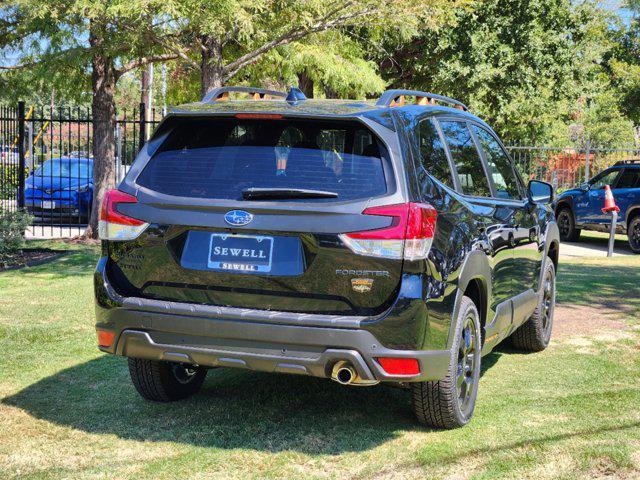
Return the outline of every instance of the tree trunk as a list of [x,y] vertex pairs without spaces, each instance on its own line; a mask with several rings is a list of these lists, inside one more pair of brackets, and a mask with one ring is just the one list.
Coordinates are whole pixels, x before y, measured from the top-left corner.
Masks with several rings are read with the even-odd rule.
[[314,92],[314,82],[304,71],[297,74],[298,79],[299,89],[304,93],[307,98],[313,98]]
[[324,86],[325,97],[328,99],[332,99],[339,98],[339,96],[337,92],[331,87],[327,85]]
[[224,79],[222,49],[222,45],[215,37],[205,36],[202,39],[202,46],[203,44],[201,63],[201,78],[202,96],[215,88],[223,87]]
[[89,224],[85,234],[85,238],[97,238],[100,206],[106,192],[115,186],[115,131],[116,125],[115,102],[116,72],[112,58],[105,54],[102,48],[105,40],[104,31],[100,25],[92,24],[90,28],[90,36],[89,41],[95,52],[92,59],[92,88],[93,92],[92,105],[93,129],[93,168],[94,188],[92,209]]

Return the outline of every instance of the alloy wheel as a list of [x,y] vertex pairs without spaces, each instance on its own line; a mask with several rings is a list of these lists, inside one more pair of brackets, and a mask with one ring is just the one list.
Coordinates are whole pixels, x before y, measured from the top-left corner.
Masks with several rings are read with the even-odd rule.
[[630,234],[628,235],[631,245],[634,250],[640,250],[640,221],[636,221],[636,222],[632,224],[632,228]]
[[555,279],[552,270],[548,270],[545,279],[542,302],[541,322],[545,337],[549,337],[552,324],[553,312],[555,304]]
[[459,408],[463,414],[467,415],[469,410],[472,405],[472,397],[477,379],[476,370],[478,366],[477,352],[479,347],[477,340],[476,322],[472,313],[465,318],[458,350],[458,357],[456,379],[456,384]]
[[178,364],[172,365],[172,370],[173,374],[177,381],[183,384],[187,384],[191,382],[195,377],[197,373],[196,369],[191,367],[185,366]]
[[569,236],[571,228],[569,213],[564,209],[559,215],[557,220],[560,233],[565,239]]

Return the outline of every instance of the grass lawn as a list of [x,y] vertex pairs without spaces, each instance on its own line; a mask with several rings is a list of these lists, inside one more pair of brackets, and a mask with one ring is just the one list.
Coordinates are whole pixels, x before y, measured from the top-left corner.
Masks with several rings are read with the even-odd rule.
[[153,404],[143,401],[132,388],[124,359],[98,353],[93,325],[92,269],[98,252],[95,248],[63,246],[72,252],[47,265],[0,273],[0,478],[152,478],[363,478],[640,478],[640,330],[637,318],[640,308],[640,256],[588,259],[562,263],[559,273],[558,309],[552,347],[540,354],[522,354],[503,348],[483,359],[483,373],[474,420],[467,427],[453,431],[430,431],[415,424],[406,391],[389,387],[347,388],[326,380],[221,369],[210,371],[202,392],[190,400],[171,404]]

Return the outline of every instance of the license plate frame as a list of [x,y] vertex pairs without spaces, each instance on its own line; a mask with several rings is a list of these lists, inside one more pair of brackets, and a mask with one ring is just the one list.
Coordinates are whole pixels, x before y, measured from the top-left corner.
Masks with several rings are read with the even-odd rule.
[[56,208],[56,202],[54,201],[42,201],[41,204],[41,208],[44,210],[52,210]]
[[[209,244],[209,250],[207,258],[207,266],[209,269],[233,273],[269,273],[272,268],[274,239],[272,236],[216,233],[212,233]],[[229,240],[238,240],[245,246],[241,248],[236,246],[222,245]],[[228,248],[231,255],[224,255],[222,251],[223,248]],[[254,241],[257,248],[245,248],[251,246],[252,243],[246,240]],[[231,249],[238,250],[237,255],[233,255]],[[220,248],[220,252],[215,252],[216,247]],[[220,259],[225,256],[229,259]],[[267,242],[263,247],[262,242]]]

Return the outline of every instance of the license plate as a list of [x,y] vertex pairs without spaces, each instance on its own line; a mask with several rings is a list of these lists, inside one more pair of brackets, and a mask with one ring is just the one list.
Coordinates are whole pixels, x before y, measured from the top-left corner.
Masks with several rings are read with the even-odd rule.
[[212,234],[211,237],[208,261],[207,266],[212,269],[237,272],[270,272],[273,246],[273,237],[223,234]]
[[42,209],[55,209],[56,207],[56,205],[54,201],[42,201],[41,206]]

